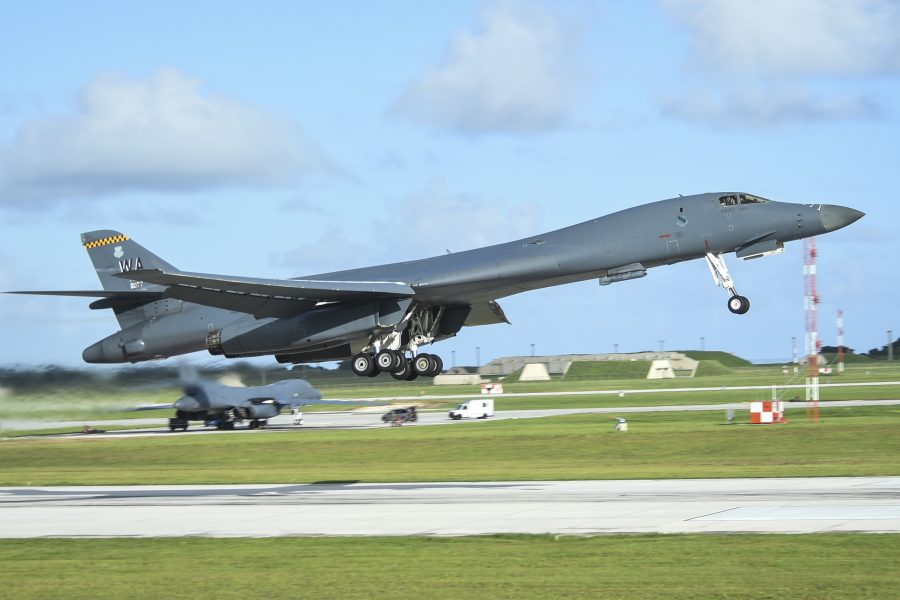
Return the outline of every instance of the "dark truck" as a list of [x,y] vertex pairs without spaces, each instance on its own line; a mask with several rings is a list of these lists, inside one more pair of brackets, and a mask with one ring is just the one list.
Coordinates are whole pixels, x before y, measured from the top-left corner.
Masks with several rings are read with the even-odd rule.
[[396,408],[389,411],[382,416],[382,421],[385,423],[390,423],[399,421],[402,422],[415,422],[418,420],[416,408],[413,406],[406,408]]

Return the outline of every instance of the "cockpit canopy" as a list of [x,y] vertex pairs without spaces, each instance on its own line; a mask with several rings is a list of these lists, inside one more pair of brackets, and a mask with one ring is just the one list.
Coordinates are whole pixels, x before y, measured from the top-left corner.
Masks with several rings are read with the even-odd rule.
[[770,202],[768,199],[748,194],[731,194],[722,196],[719,199],[720,205],[724,207],[728,207],[740,205],[753,204],[762,204]]

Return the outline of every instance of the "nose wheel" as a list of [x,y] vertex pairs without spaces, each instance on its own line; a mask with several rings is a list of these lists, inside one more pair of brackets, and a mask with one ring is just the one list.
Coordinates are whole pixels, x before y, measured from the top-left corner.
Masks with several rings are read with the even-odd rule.
[[745,314],[750,309],[750,302],[745,296],[735,295],[728,299],[728,309],[735,314]]
[[733,280],[728,271],[727,266],[721,254],[707,253],[705,256],[711,274],[716,285],[725,289],[730,295],[727,306],[730,312],[734,314],[744,314],[748,312],[751,304],[747,298],[738,294]]

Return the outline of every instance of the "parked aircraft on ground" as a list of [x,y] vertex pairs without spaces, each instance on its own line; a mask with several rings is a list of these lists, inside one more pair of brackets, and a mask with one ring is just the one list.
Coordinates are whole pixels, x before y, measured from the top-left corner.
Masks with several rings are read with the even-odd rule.
[[291,409],[296,424],[302,424],[301,406],[315,404],[349,404],[349,401],[327,401],[322,399],[322,393],[303,379],[288,379],[261,386],[230,385],[222,382],[202,379],[191,368],[183,368],[181,376],[182,397],[171,404],[144,406],[131,410],[152,410],[164,408],[176,408],[176,416],[169,419],[169,428],[187,430],[190,421],[202,421],[207,425],[213,425],[220,429],[233,429],[236,424],[247,420],[251,429],[266,426],[267,419],[277,416],[286,408]]
[[91,309],[111,308],[122,329],[83,350],[86,363],[132,363],[204,350],[231,358],[272,355],[281,363],[307,363],[352,358],[353,372],[368,377],[385,371],[402,380],[435,375],[443,369],[439,356],[419,352],[419,348],[456,335],[464,326],[509,323],[497,300],[520,292],[595,278],[603,285],[644,277],[650,268],[701,258],[706,260],[716,284],[728,290],[728,310],[739,315],[749,310],[749,299],[739,295],[722,256],[733,251],[739,259],[752,259],[782,252],[784,243],[833,231],[849,225],[865,214],[857,210],[837,205],[782,203],[747,194],[728,192],[677,197],[631,208],[566,228],[502,244],[424,259],[281,280],[182,272],[118,231],[102,230],[84,233],[81,237],[104,288],[99,291],[33,291],[16,293],[98,297]]

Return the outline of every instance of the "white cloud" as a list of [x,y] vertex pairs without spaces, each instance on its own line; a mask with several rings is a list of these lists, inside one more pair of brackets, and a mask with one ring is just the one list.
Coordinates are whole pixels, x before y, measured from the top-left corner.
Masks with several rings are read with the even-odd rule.
[[844,98],[832,98],[814,95],[801,90],[769,89],[754,88],[716,94],[705,91],[685,94],[665,100],[662,106],[662,114],[688,121],[713,125],[719,127],[731,127],[740,126],[763,127],[776,126],[791,122],[809,122],[874,118],[880,116],[881,110],[877,103],[864,95]]
[[577,96],[577,69],[573,68],[572,43],[574,33],[563,26],[560,20],[533,4],[507,1],[492,4],[482,13],[478,28],[474,33],[462,32],[454,37],[442,62],[412,83],[394,107],[395,112],[422,123],[465,133],[528,132],[552,129],[565,123]]
[[450,193],[442,179],[434,179],[424,189],[386,207],[385,214],[397,216],[394,220],[377,224],[376,230],[389,231],[401,226],[404,245],[416,249],[412,258],[444,253],[448,250],[455,252],[513,240],[540,232],[540,208],[533,203],[513,204],[472,195]]
[[341,227],[333,227],[297,247],[270,256],[270,265],[288,270],[291,276],[330,272],[423,258],[443,254],[448,250],[455,252],[510,241],[540,232],[540,207],[531,203],[516,204],[486,199],[480,196],[451,193],[442,179],[435,178],[424,188],[396,201],[371,209],[382,215],[382,220],[366,221],[363,231],[369,234],[349,236]]
[[323,214],[327,212],[325,208],[319,203],[302,194],[297,194],[286,199],[279,204],[279,211],[301,212],[307,214]]
[[700,63],[728,72],[778,76],[809,75],[854,75],[895,73],[900,72],[900,4],[892,0],[662,0],[664,5],[692,30],[695,56]]
[[272,255],[269,261],[275,266],[289,269],[292,275],[321,273],[371,265],[370,252],[365,245],[356,240],[347,237],[339,227],[332,227],[313,241],[308,242],[283,253]]
[[85,87],[73,115],[34,118],[24,122],[10,142],[0,146],[0,204],[22,204],[27,201],[77,197],[93,197],[140,190],[179,191],[226,187],[286,186],[305,173],[332,168],[321,152],[294,126],[249,105],[202,89],[200,82],[187,78],[176,70],[162,69],[148,79],[131,79],[118,75],[100,76]]

